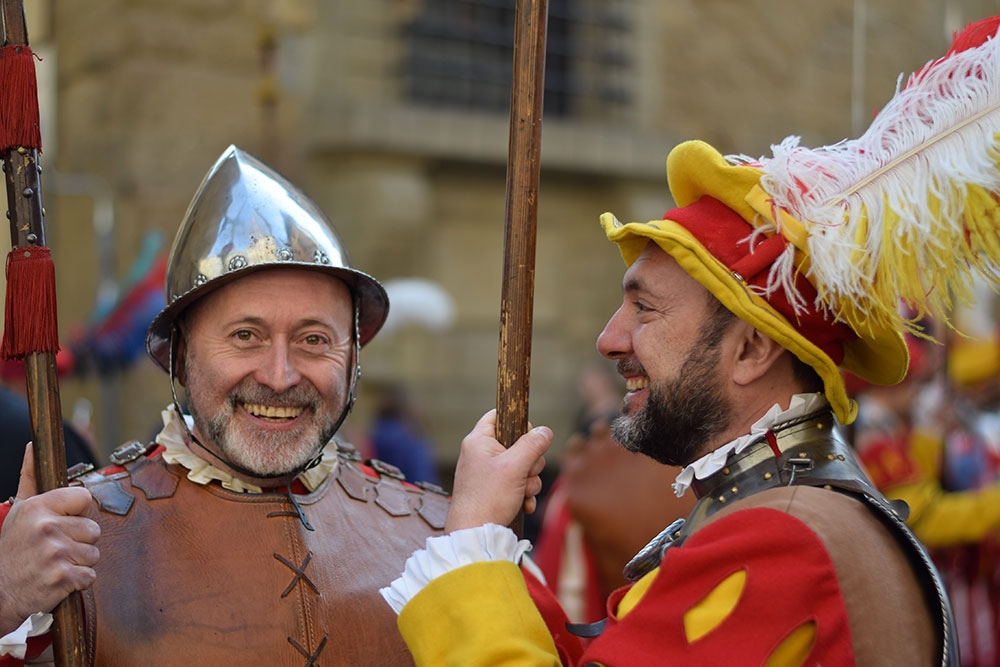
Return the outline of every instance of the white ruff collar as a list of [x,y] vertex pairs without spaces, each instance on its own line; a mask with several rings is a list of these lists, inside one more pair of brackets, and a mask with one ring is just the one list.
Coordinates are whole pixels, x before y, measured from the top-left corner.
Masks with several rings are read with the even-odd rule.
[[[207,484],[213,480],[219,480],[224,488],[238,492],[259,493],[263,491],[262,487],[242,481],[231,474],[213,466],[190,450],[185,440],[185,431],[180,421],[177,411],[172,404],[161,412],[164,426],[155,439],[156,443],[166,448],[162,458],[168,463],[179,464],[189,470],[187,477],[190,481],[200,484]],[[324,447],[320,464],[302,473],[298,477],[309,491],[315,490],[336,467],[338,461],[336,444],[332,441]],[[193,427],[193,418],[185,414],[185,420],[189,429]]]
[[828,404],[824,394],[820,393],[793,394],[787,410],[782,411],[779,404],[775,404],[757,421],[750,427],[750,432],[716,449],[685,467],[680,473],[673,484],[673,488],[677,497],[681,497],[695,479],[704,479],[716,473],[724,467],[730,454],[740,453],[777,423],[785,422],[816,411]]

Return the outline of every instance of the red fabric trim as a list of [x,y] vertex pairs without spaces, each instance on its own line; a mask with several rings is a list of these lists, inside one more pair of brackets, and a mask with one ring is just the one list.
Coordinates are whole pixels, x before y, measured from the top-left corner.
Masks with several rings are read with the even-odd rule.
[[777,257],[784,251],[788,244],[787,240],[782,235],[775,235],[767,238],[754,247],[753,252],[748,254],[730,266],[730,270],[747,280],[753,279],[770,266]]
[[[767,286],[768,268],[778,253],[773,254],[776,245],[786,245],[781,241],[771,241],[759,235],[752,246],[749,239],[755,228],[734,211],[718,200],[706,195],[690,205],[667,212],[663,219],[675,222],[694,235],[708,251],[728,268],[739,273],[748,285],[763,288]],[[844,343],[859,339],[854,331],[844,323],[838,323],[813,305],[816,301],[817,291],[802,273],[797,273],[793,283],[805,306],[805,310],[797,314],[783,289],[778,289],[763,297],[773,308],[786,318],[799,333],[815,345],[838,365],[844,360]],[[756,257],[758,249],[767,254]],[[736,267],[744,267],[747,272],[737,271]]]
[[36,659],[52,642],[52,638],[50,633],[45,633],[45,634],[34,637],[27,638],[26,645],[26,659]]
[[0,503],[0,534],[2,534],[2,525],[6,518],[12,508],[12,504],[9,502]]
[[[604,633],[590,645],[583,657],[583,663],[649,665],[653,664],[710,665],[732,664],[736,655],[738,664],[761,665],[789,633],[807,621],[816,622],[816,636],[811,653],[805,664],[854,665],[849,624],[834,566],[821,541],[803,522],[785,513],[762,507],[737,512],[700,530],[681,547],[668,550],[658,575],[640,602],[621,620],[611,617]],[[738,570],[747,571],[746,585],[735,608],[716,628],[692,643],[687,642],[682,616],[727,577]],[[612,596],[619,601],[625,589]]]
[[522,571],[529,594],[543,619],[559,653],[560,660],[563,665],[575,665],[580,663],[583,652],[583,647],[580,638],[570,633],[566,628],[567,618],[558,601],[550,590],[526,569],[522,567]]
[[765,434],[767,439],[768,444],[772,452],[776,458],[780,458],[782,454],[780,449],[777,443],[776,437],[772,431],[768,430]]

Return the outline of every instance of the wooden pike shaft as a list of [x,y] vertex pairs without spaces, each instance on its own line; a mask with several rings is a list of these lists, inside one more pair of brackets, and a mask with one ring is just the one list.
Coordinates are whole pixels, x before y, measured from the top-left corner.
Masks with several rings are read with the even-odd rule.
[[[28,354],[24,360],[28,403],[32,428],[35,472],[39,493],[67,485],[65,452],[55,353],[43,352]],[[2,157],[6,186],[12,245],[18,248],[45,245],[38,159],[38,149],[21,147],[4,152]],[[80,593],[73,593],[53,610],[53,647],[55,666],[60,667],[76,667],[84,664],[84,642]],[[5,30],[5,45],[28,45],[28,39],[22,0],[2,0],[3,21]]]
[[[527,430],[532,320],[541,126],[543,101],[547,0],[518,0],[516,4],[513,69],[506,188],[504,262],[501,301],[497,402],[497,438],[507,448]],[[520,535],[522,522],[520,514],[511,527]]]

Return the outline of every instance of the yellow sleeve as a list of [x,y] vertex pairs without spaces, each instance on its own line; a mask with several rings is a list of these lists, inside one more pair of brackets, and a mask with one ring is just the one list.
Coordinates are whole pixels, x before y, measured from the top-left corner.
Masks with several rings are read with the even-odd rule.
[[489,561],[463,566],[432,581],[403,608],[398,619],[398,626],[418,666],[437,667],[478,667],[483,666],[552,667],[560,665],[558,653],[545,624],[530,596],[519,567],[508,561]]
[[919,480],[882,489],[887,497],[905,500],[911,509],[907,523],[919,540],[929,547],[939,547],[978,542],[991,533],[1000,531],[1000,482],[981,489],[951,493],[940,486],[940,472],[944,443],[940,436],[925,429],[914,429],[907,442],[908,453],[920,476]]
[[907,523],[916,536],[928,547],[940,547],[958,544],[978,542],[991,533],[1000,531],[1000,482],[981,489],[959,492],[950,492],[943,490],[936,478],[897,487],[886,492],[887,496],[905,500],[910,507],[911,513]]

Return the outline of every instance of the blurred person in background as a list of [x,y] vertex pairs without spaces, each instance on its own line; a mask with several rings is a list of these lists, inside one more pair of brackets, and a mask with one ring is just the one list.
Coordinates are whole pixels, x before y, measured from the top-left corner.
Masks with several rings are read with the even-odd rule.
[[[912,369],[903,383],[893,386],[873,386],[851,379],[860,407],[854,438],[860,456],[874,483],[890,498],[904,500],[911,510],[906,524],[929,549],[941,572],[953,604],[963,666],[992,667],[1000,664],[1000,329],[996,335],[979,327],[982,338],[969,339],[934,324],[927,330],[947,345],[908,336]],[[979,293],[979,313],[991,313],[991,294]],[[958,331],[969,330],[961,310],[955,314]]]
[[432,443],[427,438],[421,425],[417,406],[412,392],[402,385],[395,383],[384,383],[377,388],[376,409],[369,431],[374,458],[398,468],[409,481],[437,484],[439,476]]
[[[22,361],[6,361],[0,363],[0,456],[0,499],[12,498],[17,492],[20,471],[25,451],[25,443],[32,439],[32,428],[28,401],[25,395],[25,380]],[[86,437],[69,421],[64,421],[63,430],[67,467],[79,464],[95,466],[98,461],[91,441]],[[64,349],[57,356],[57,370],[65,374],[72,362]]]

